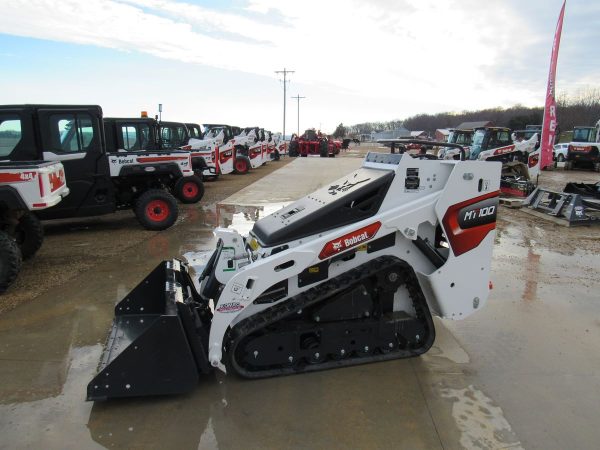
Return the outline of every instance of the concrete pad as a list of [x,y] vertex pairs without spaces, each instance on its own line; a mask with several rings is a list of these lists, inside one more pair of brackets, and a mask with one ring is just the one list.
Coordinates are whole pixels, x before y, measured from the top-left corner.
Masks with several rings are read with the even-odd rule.
[[361,158],[299,159],[226,200],[228,204],[190,207],[189,220],[121,253],[107,258],[93,270],[79,274],[67,285],[50,290],[45,296],[0,316],[0,428],[2,447],[11,448],[331,448],[545,448],[596,448],[600,435],[597,419],[600,387],[600,320],[599,242],[593,229],[562,228],[504,208],[500,213],[492,273],[495,288],[485,309],[460,322],[435,320],[437,338],[431,351],[422,357],[300,375],[250,381],[218,373],[202,378],[198,388],[187,395],[158,398],[127,399],[95,404],[84,402],[86,385],[95,372],[113,314],[114,305],[162,259],[214,249],[213,225],[247,227],[282,203],[292,201],[360,167]]
[[362,163],[362,158],[329,158],[308,157],[304,158],[297,158],[289,164],[259,180],[234,194],[220,203],[241,206],[292,202],[359,168]]

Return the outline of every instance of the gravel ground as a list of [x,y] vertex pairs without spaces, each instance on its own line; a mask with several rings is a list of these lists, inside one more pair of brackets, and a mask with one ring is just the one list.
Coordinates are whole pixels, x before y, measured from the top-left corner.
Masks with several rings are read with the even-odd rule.
[[[41,249],[32,259],[24,262],[21,272],[16,281],[0,299],[0,315],[22,303],[31,301],[51,288],[65,284],[83,272],[90,270],[105,259],[116,256],[130,248],[149,240],[161,232],[144,230],[139,224],[132,211],[121,211],[110,215],[80,219],[64,219],[44,222],[45,239]],[[273,161],[244,175],[223,175],[217,181],[205,182],[205,195],[198,205],[180,205],[179,221],[173,226],[180,227],[184,226],[187,217],[200,207],[221,201],[241,189],[290,162],[291,158],[284,158],[279,161]]]

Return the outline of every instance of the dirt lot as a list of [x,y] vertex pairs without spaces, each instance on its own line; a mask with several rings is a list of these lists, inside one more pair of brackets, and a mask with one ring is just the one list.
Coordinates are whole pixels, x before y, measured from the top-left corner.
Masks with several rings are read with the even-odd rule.
[[[117,256],[130,248],[159,235],[161,233],[145,230],[140,226],[132,211],[122,211],[117,213],[104,216],[81,219],[71,219],[48,221],[44,222],[45,239],[41,249],[31,260],[25,262],[17,280],[0,299],[0,314],[9,310],[22,303],[30,301],[41,295],[50,288],[62,285],[85,271],[91,270],[106,258]],[[222,175],[217,181],[205,182],[205,195],[198,205],[187,205],[179,204],[180,214],[176,227],[180,227],[183,222],[200,207],[223,200],[239,190],[290,162],[290,158],[283,158],[279,161],[273,161],[245,175]]]

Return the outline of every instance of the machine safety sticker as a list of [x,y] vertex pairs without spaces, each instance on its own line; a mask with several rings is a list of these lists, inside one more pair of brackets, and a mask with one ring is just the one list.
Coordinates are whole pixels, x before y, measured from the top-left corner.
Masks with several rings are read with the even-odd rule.
[[226,303],[219,305],[216,311],[222,313],[231,313],[236,312],[241,310],[245,307],[238,302],[228,302],[230,303]]
[[370,178],[366,178],[368,179],[361,180],[353,183],[351,183],[347,180],[346,180],[340,185],[331,185],[328,189],[328,193],[331,195],[336,195],[340,192],[345,192],[351,189],[355,186],[362,183],[366,182],[370,180]]
[[235,283],[232,286],[231,291],[236,294],[238,294],[242,292],[243,287],[241,284]]

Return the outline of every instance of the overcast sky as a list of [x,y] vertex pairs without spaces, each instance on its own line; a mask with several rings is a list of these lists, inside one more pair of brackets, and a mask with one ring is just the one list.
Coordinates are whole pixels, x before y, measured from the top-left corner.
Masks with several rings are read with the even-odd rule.
[[[515,105],[543,105],[552,40],[562,0],[471,0],[451,1],[421,0],[231,0],[227,1],[127,0],[0,0],[0,103],[99,103],[107,116],[137,116],[142,109],[156,114],[158,103],[163,103],[163,119],[199,122],[223,122],[241,126],[258,125],[276,131],[282,130],[283,88],[275,70],[294,69],[288,86],[287,133],[297,130],[296,94],[307,97],[300,102],[300,128],[316,127],[331,132],[340,121],[347,125],[359,122],[400,119],[416,114]],[[600,2],[573,0],[567,2],[557,74],[557,90],[571,92],[586,86],[597,87],[599,78]]]

